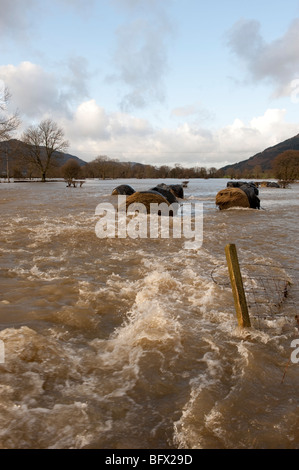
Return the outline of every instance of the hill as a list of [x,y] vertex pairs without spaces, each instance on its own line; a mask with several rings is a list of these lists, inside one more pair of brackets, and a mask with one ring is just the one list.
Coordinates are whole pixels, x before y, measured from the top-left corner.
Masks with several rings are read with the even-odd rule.
[[272,169],[273,162],[276,156],[287,150],[299,150],[299,134],[295,136],[272,147],[270,147],[259,153],[253,156],[248,159],[235,164],[228,165],[220,169],[226,173],[231,170],[240,171],[241,173],[253,170],[256,166],[260,166],[262,171],[268,171]]
[[[21,155],[26,153],[26,145],[22,141],[15,139],[11,139],[7,141],[0,141],[0,158],[3,159],[8,152],[8,155],[17,157]],[[65,164],[67,160],[72,159],[76,160],[81,166],[85,166],[86,162],[76,156],[66,153],[59,152],[55,152],[56,159],[59,163],[59,167]]]
[[[26,155],[27,151],[27,147],[22,141],[15,139],[0,142],[0,175],[6,175],[7,156],[9,163],[9,171],[11,175],[14,167],[18,167],[22,174],[23,172],[24,164],[22,161],[22,156]],[[82,168],[84,166],[88,163],[81,159],[76,156],[66,153],[59,152],[55,152],[52,161],[52,165],[58,168],[62,166],[70,159],[76,160]],[[45,153],[45,148],[41,147],[42,151],[42,154]]]

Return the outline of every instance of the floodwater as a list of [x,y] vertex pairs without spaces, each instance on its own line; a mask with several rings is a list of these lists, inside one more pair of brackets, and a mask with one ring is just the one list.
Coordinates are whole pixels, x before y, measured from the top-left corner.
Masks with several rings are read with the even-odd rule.
[[[4,353],[0,366],[0,448],[15,449],[75,448],[118,449],[222,449],[299,448],[299,363],[289,360],[294,349],[291,344],[299,335],[295,320],[298,302],[299,252],[298,241],[299,184],[288,189],[260,188],[261,210],[237,209],[221,212],[215,207],[215,195],[226,186],[226,180],[213,180],[190,180],[182,204],[203,203],[203,244],[184,238],[169,239],[97,238],[95,229],[99,216],[95,214],[98,203],[116,201],[111,194],[114,187],[123,183],[132,185],[136,190],[148,189],[156,185],[156,180],[88,181],[80,188],[66,188],[65,182],[0,184],[1,231],[0,250],[0,352]],[[275,311],[269,308],[270,287],[260,294],[259,304],[263,316],[256,317],[253,305],[249,307],[253,327],[243,330],[238,327],[231,287],[227,282],[225,247],[229,242],[236,244],[246,287],[250,275],[258,290],[260,282],[257,273],[261,268],[271,284],[278,270],[283,278],[288,280],[288,293]]]

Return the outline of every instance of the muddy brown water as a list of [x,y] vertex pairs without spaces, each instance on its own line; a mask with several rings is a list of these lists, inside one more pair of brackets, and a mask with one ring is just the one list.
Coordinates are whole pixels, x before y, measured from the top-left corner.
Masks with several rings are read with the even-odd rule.
[[[157,180],[88,181],[80,188],[66,188],[65,182],[0,184],[1,231],[0,250],[0,337],[5,353],[0,369],[0,448],[23,448],[174,449],[283,448],[299,448],[299,364],[288,362],[292,351],[291,342],[299,336],[294,317],[297,312],[299,267],[298,244],[299,184],[287,189],[262,188],[259,193],[263,210],[237,209],[221,212],[215,208],[215,195],[226,186],[226,180],[213,180],[190,180],[183,203],[203,203],[204,217],[203,245],[190,244],[185,238],[153,239],[99,239],[95,233],[97,205],[102,202],[113,202],[112,189],[119,184],[131,184],[137,191],[155,187]],[[266,265],[269,273],[278,267],[292,282],[290,294],[277,315],[267,316],[249,330],[238,329],[230,285],[225,284],[225,247],[227,243],[236,243],[241,265],[251,266],[252,277],[257,265]],[[211,274],[218,270],[218,282]]]

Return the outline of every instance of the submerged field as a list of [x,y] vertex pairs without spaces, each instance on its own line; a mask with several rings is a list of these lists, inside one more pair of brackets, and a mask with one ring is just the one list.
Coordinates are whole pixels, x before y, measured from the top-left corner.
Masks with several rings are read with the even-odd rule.
[[[295,185],[288,189],[261,188],[260,195],[262,210],[238,209],[220,212],[215,207],[215,194],[226,186],[226,180],[191,180],[185,192],[185,203],[203,203],[203,244],[195,244],[183,238],[173,239],[99,239],[95,233],[97,205],[104,201],[113,203],[112,189],[122,181],[87,181],[82,188],[66,188],[64,182],[0,185],[1,220],[0,267],[1,285],[0,308],[0,337],[5,347],[5,361],[0,366],[0,448],[104,448],[108,449],[173,448],[299,448],[299,421],[297,391],[299,386],[298,365],[291,363],[282,381],[292,351],[291,342],[299,336],[294,317],[298,300],[298,238],[299,188]],[[277,269],[290,281],[289,295],[276,315],[260,317],[257,322],[251,310],[253,324],[250,330],[238,329],[231,289],[227,282],[225,247],[229,243],[236,243],[243,272],[254,279],[261,264],[270,278]],[[140,190],[153,187],[157,180],[123,181]]]

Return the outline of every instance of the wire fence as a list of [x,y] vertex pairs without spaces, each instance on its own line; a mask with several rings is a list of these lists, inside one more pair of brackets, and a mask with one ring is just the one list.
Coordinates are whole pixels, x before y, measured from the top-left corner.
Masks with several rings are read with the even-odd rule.
[[[299,299],[299,273],[297,269],[288,268],[287,270],[280,266],[276,266],[264,264],[240,264],[241,271],[246,299],[248,310],[253,326],[260,329],[267,327],[271,322],[283,318],[289,322],[294,322],[294,317],[297,313],[297,307]],[[211,273],[212,280],[219,286],[226,288],[231,288],[230,280],[227,266],[216,266]]]

